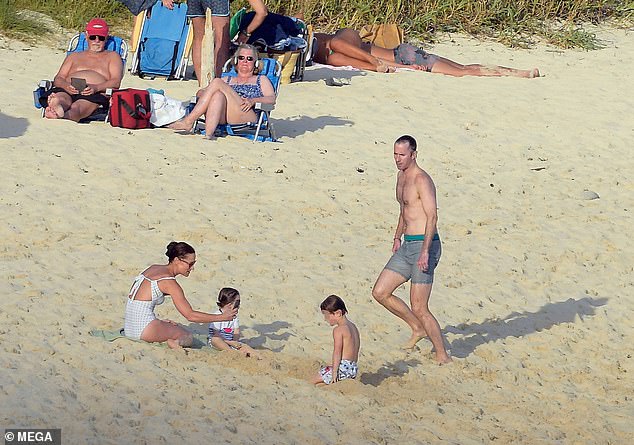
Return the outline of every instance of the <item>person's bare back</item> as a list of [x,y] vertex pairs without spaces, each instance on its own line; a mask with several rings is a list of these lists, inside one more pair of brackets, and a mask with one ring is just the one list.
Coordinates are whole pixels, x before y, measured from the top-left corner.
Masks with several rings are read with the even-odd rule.
[[346,319],[345,324],[336,327],[333,331],[333,335],[340,335],[343,340],[342,359],[358,362],[358,357],[360,346],[360,337],[359,332],[355,324]]

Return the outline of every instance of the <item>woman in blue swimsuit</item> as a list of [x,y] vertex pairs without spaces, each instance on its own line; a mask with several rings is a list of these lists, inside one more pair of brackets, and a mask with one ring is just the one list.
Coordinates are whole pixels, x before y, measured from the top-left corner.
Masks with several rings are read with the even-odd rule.
[[270,104],[274,104],[276,99],[274,87],[266,76],[257,74],[258,51],[255,47],[245,44],[240,44],[232,59],[238,76],[223,78],[216,78],[205,88],[198,91],[198,100],[193,110],[185,117],[169,126],[170,129],[191,131],[197,119],[204,114],[205,118],[205,134],[211,139],[218,124],[238,124],[257,121],[257,116],[253,108],[256,102]]

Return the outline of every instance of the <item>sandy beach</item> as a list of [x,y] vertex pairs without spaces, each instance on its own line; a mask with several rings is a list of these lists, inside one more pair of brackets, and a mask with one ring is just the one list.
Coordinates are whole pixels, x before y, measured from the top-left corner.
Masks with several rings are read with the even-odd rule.
[[[65,55],[59,47],[33,46],[0,37],[0,190],[0,290],[0,417],[3,427],[61,428],[64,444],[431,444],[630,444],[634,436],[634,242],[633,237],[634,33],[604,27],[596,31],[607,47],[598,51],[562,50],[541,43],[526,51],[453,34],[428,50],[462,63],[496,64],[526,69],[538,67],[544,76],[538,79],[454,77],[407,71],[388,75],[320,69],[307,70],[306,81],[283,86],[272,118],[281,143],[255,143],[229,136],[214,141],[161,129],[131,131],[100,123],[81,124],[43,119],[33,106],[32,92],[38,80],[54,76]],[[389,256],[399,209],[394,197],[393,141],[404,133],[419,139],[419,163],[436,181],[443,252],[430,305],[441,326],[455,362],[439,368],[425,339],[410,353],[399,348],[409,337],[409,328],[372,299],[371,288]],[[165,245],[175,239],[195,246],[199,258],[191,277],[178,279],[194,309],[213,311],[219,288],[230,285],[242,291],[241,326],[247,344],[264,351],[259,361],[202,348],[179,354],[164,347],[121,339],[110,342],[89,335],[92,329],[115,330],[123,325],[125,298],[135,275],[151,264],[164,262]],[[360,377],[317,389],[305,380],[331,358],[332,334],[319,311],[319,303],[330,293],[341,295],[361,333]],[[196,81],[143,80],[126,73],[123,87],[163,88],[169,96],[185,100],[196,92]],[[204,334],[207,327],[186,322],[169,299],[156,312]],[[325,77],[350,77],[350,86],[327,87]],[[407,300],[409,285],[396,291]]]

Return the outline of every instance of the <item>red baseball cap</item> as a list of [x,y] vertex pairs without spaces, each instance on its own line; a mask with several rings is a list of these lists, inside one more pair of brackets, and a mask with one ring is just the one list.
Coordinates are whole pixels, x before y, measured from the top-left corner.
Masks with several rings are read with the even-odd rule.
[[100,18],[95,18],[90,20],[86,26],[86,31],[88,35],[93,35],[107,37],[109,32],[109,29],[106,21]]

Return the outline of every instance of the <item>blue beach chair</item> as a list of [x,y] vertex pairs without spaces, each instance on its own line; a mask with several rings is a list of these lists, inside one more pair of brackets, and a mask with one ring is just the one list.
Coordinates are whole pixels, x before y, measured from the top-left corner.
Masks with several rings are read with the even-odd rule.
[[[270,117],[270,113],[275,108],[274,104],[255,103],[254,110],[258,118],[258,122],[250,122],[242,124],[220,124],[216,129],[215,136],[224,136],[224,135],[245,137],[252,140],[252,142],[277,142]],[[279,89],[282,71],[282,67],[280,63],[274,59],[268,58],[259,59],[261,64],[260,75],[266,75],[275,89],[276,99],[279,94]],[[230,58],[223,67],[223,72],[221,78],[238,76]],[[204,119],[200,118],[195,126],[195,131],[204,135]]]
[[[123,75],[125,70],[128,52],[128,43],[123,39],[116,36],[109,36],[106,42],[105,50],[117,52],[122,60]],[[41,80],[33,92],[34,104],[37,109],[41,109],[41,114],[44,118],[45,111],[40,102],[40,98],[53,86],[53,80]],[[88,49],[88,44],[85,33],[83,32],[72,37],[68,45],[66,54],[68,55],[74,52],[84,51]],[[87,122],[97,120],[105,121],[107,118],[107,111],[100,107],[90,116],[80,122]]]
[[143,12],[139,35],[136,39],[138,44],[131,63],[131,74],[136,75],[142,78],[148,77],[163,76],[169,80],[178,79],[184,79],[193,35],[190,22],[187,17],[187,3],[175,3],[172,10],[165,8],[160,0],[153,7]]

